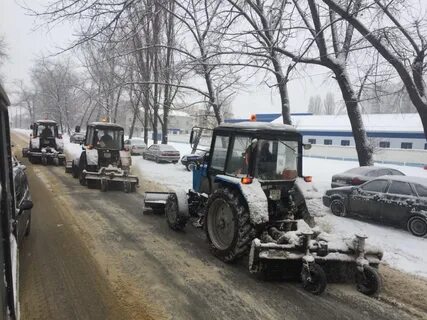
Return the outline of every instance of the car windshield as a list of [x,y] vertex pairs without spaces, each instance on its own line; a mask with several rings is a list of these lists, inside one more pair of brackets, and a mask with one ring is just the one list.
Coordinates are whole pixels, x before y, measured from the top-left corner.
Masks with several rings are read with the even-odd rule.
[[95,144],[96,144],[98,148],[115,149],[122,149],[123,132],[124,131],[120,129],[107,128],[103,129],[95,129],[94,138]]
[[294,180],[298,175],[297,169],[298,159],[298,141],[280,140],[259,140],[257,146],[257,162],[255,174],[260,180]]

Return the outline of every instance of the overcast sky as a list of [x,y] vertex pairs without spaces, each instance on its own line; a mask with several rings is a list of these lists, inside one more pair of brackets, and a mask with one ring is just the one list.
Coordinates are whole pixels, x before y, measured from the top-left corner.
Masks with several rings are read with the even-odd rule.
[[[13,81],[21,79],[29,84],[29,74],[35,59],[58,51],[58,48],[65,47],[72,41],[73,27],[67,23],[63,23],[49,30],[45,27],[37,28],[38,22],[31,16],[27,15],[25,10],[20,5],[24,4],[23,0],[1,0],[0,15],[0,33],[4,36],[8,46],[9,59],[3,66],[1,71],[4,76],[6,90],[13,90]],[[261,74],[250,81],[244,91],[236,95],[232,103],[234,114],[238,117],[247,117],[252,113],[280,113],[280,99],[276,90],[269,88],[265,85],[258,85],[262,78]],[[323,96],[329,91],[334,91],[336,100],[340,99],[335,82],[326,76],[327,70],[310,66],[310,74],[316,76],[308,77],[303,73],[293,75],[297,78],[289,83],[289,92],[292,112],[303,112],[307,110],[308,101],[311,95],[319,94]],[[48,3],[50,0],[26,0],[32,7]]]

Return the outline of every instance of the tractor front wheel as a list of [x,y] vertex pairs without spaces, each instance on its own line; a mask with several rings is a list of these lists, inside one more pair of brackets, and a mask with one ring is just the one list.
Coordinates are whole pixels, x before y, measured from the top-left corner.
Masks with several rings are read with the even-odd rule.
[[371,266],[364,266],[363,272],[359,272],[356,277],[357,285],[357,289],[362,293],[369,296],[378,296],[381,290],[382,286],[382,279],[377,269]]
[[224,262],[232,262],[242,256],[249,251],[251,243],[255,236],[255,231],[250,221],[250,214],[239,193],[237,190],[231,190],[227,188],[221,189],[215,191],[209,198],[207,202],[207,210],[204,224],[208,241],[211,247],[212,253]]
[[320,295],[326,289],[327,281],[326,275],[324,271],[321,266],[316,263],[310,263],[309,266],[304,265],[301,274],[301,278],[303,285],[304,289],[315,295]]
[[187,222],[188,218],[180,214],[177,196],[176,194],[170,194],[167,199],[165,206],[165,213],[168,224],[171,229],[177,231],[183,230]]

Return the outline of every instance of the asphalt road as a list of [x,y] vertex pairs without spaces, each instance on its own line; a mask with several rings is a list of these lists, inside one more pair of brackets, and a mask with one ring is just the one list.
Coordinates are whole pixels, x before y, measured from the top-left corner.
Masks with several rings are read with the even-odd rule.
[[[110,191],[106,193],[80,186],[77,180],[65,173],[63,167],[31,165],[24,161],[27,167],[34,204],[32,232],[20,250],[20,294],[22,319],[241,319],[414,319],[399,308],[383,301],[367,297],[357,292],[354,285],[330,285],[322,296],[314,296],[303,290],[298,282],[266,282],[251,275],[247,270],[247,263],[243,261],[236,265],[226,265],[210,255],[203,232],[188,225],[185,232],[171,232],[162,216],[142,212],[142,191],[160,189],[160,185],[148,185],[142,178],[140,192],[129,194],[119,191]],[[15,135],[15,143],[22,146],[24,141]]]

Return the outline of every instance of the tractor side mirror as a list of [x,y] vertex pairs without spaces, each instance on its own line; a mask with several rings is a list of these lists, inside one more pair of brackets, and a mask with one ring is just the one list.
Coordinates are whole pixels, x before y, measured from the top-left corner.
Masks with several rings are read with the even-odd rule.
[[309,150],[313,147],[312,146],[311,144],[303,144],[304,150]]
[[194,131],[192,128],[190,135],[189,142],[191,146],[193,143]]
[[75,125],[75,132],[78,133],[80,132],[81,128],[78,124],[76,127]]
[[23,211],[32,209],[33,207],[33,202],[30,200],[23,200],[20,205],[19,208],[19,213],[20,215]]

